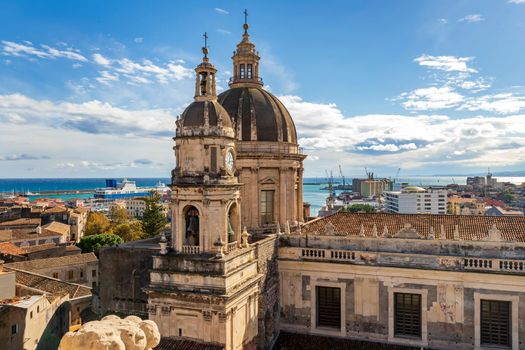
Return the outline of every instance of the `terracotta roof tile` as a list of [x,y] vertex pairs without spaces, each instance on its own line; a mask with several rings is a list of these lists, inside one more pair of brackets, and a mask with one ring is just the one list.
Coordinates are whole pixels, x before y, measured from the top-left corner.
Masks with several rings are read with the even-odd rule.
[[70,298],[74,298],[91,295],[91,288],[78,284],[66,282],[46,276],[21,270],[7,268],[7,270],[14,270],[16,275],[16,283],[22,285],[49,293],[55,294],[60,293],[68,293]]
[[26,253],[32,253],[45,250],[52,249],[57,247],[57,244],[55,243],[45,243],[47,244],[43,244],[37,245],[24,247],[22,248],[25,252]]
[[5,264],[4,263],[4,267],[18,269],[26,271],[35,271],[39,270],[43,268],[49,268],[65,266],[81,264],[84,264],[92,262],[97,262],[98,260],[94,253],[87,253],[85,254],[80,254],[49,258],[24,261]]
[[299,334],[285,332],[281,332],[273,348],[276,350],[315,350],[323,349],[340,350],[417,350],[421,348],[419,347],[370,342],[372,341],[355,340],[346,338],[327,337],[322,336]]
[[26,252],[24,250],[18,247],[12,243],[10,242],[3,242],[1,243],[0,244],[0,252],[1,254],[14,255],[22,255]]
[[382,235],[385,227],[387,227],[389,235],[393,235],[407,227],[414,228],[421,237],[427,239],[433,227],[436,239],[440,236],[441,228],[445,231],[446,239],[454,240],[454,232],[457,228],[461,240],[483,240],[487,238],[489,231],[494,227],[500,232],[503,241],[525,242],[525,217],[499,216],[442,215],[420,214],[397,214],[375,213],[349,213],[341,212],[330,216],[310,221],[301,228],[302,234],[323,234],[327,229],[332,230],[337,234],[342,235],[374,237],[374,225],[378,236]]
[[4,226],[33,225],[38,226],[42,223],[40,218],[21,218],[19,219],[18,219],[7,221],[0,223],[0,226]]
[[156,350],[221,350],[225,349],[224,346],[219,345],[215,344],[202,342],[200,341],[181,338],[162,337],[160,342],[158,346],[153,349]]
[[70,232],[70,226],[66,224],[59,222],[57,222],[53,221],[46,225],[42,226],[43,233],[45,231],[58,233],[62,235],[68,235]]

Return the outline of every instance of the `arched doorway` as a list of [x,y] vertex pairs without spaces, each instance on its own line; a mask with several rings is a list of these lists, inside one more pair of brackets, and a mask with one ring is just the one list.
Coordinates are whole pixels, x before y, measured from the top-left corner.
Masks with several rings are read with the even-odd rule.
[[228,243],[232,243],[240,240],[240,216],[238,204],[234,202],[231,205],[228,211],[227,220],[227,237]]
[[197,208],[193,206],[187,206],[184,211],[185,224],[184,237],[184,245],[199,246],[200,242],[200,223],[199,212]]

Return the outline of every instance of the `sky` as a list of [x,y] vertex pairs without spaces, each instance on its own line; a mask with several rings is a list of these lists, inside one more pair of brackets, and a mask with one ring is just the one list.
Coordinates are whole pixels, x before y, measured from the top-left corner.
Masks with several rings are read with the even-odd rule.
[[260,72],[267,89],[282,100],[295,121],[300,145],[308,156],[304,164],[306,177],[322,176],[341,165],[346,176],[364,176],[365,166],[380,176],[393,176],[400,167],[403,175],[461,174],[484,173],[489,166],[492,171],[525,170],[525,0],[425,0],[279,1],[275,0],[245,1],[14,1],[0,0],[0,178],[85,177],[169,177],[175,162],[173,150],[174,120],[193,99],[194,68],[201,60],[202,34],[207,31],[211,60],[218,69],[218,91],[225,91],[231,72],[231,55],[242,35],[243,11],[248,8],[249,32],[261,55]]

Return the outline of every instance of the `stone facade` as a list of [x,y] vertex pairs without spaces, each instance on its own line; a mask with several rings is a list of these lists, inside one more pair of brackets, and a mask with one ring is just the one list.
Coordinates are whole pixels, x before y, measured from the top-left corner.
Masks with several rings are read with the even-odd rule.
[[[282,236],[279,252],[280,304],[280,329],[288,331],[419,346],[434,349],[483,349],[491,347],[481,342],[480,315],[480,300],[509,301],[511,310],[509,349],[524,349],[519,340],[525,339],[525,281],[522,277],[525,273],[525,220],[495,220],[489,217],[478,218],[476,226],[465,227],[462,223],[472,224],[468,216],[433,216],[434,223],[442,222],[441,229],[446,234],[441,237],[416,230],[414,220],[425,222],[430,216],[391,215],[387,217],[390,228],[383,235],[376,227],[388,227],[380,214],[350,214],[342,213],[325,219],[317,220],[288,235]],[[394,333],[394,293],[418,294],[421,298],[421,333],[419,337],[404,338]],[[318,327],[317,287],[338,287],[341,294],[340,305],[341,311],[340,328]],[[496,225],[485,232],[486,222]],[[455,220],[455,228],[451,228],[447,220]],[[357,224],[354,228],[343,225],[350,222]],[[452,229],[452,237],[445,236]],[[468,239],[474,235],[480,240]]]

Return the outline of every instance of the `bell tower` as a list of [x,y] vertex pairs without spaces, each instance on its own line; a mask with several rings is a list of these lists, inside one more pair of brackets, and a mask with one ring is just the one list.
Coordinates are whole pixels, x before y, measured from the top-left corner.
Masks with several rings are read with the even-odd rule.
[[259,76],[259,62],[260,58],[259,53],[255,48],[255,44],[251,42],[248,32],[249,26],[247,22],[248,13],[246,9],[244,12],[245,22],[243,26],[244,32],[241,42],[237,44],[237,48],[232,57],[233,63],[233,76],[230,82],[230,87],[247,86],[262,86],[263,84],[262,80]]
[[156,322],[163,336],[191,338],[222,345],[227,349],[240,349],[257,335],[257,304],[258,282],[261,277],[258,273],[254,247],[248,243],[249,233],[241,231],[241,217],[240,184],[237,179],[235,134],[230,116],[217,100],[215,82],[216,69],[208,59],[207,35],[204,34],[203,60],[195,69],[196,75],[194,100],[176,121],[175,152],[176,165],[172,172],[172,198],[171,202],[172,222],[172,247],[153,257],[153,269],[150,274],[148,309],[150,319]]

